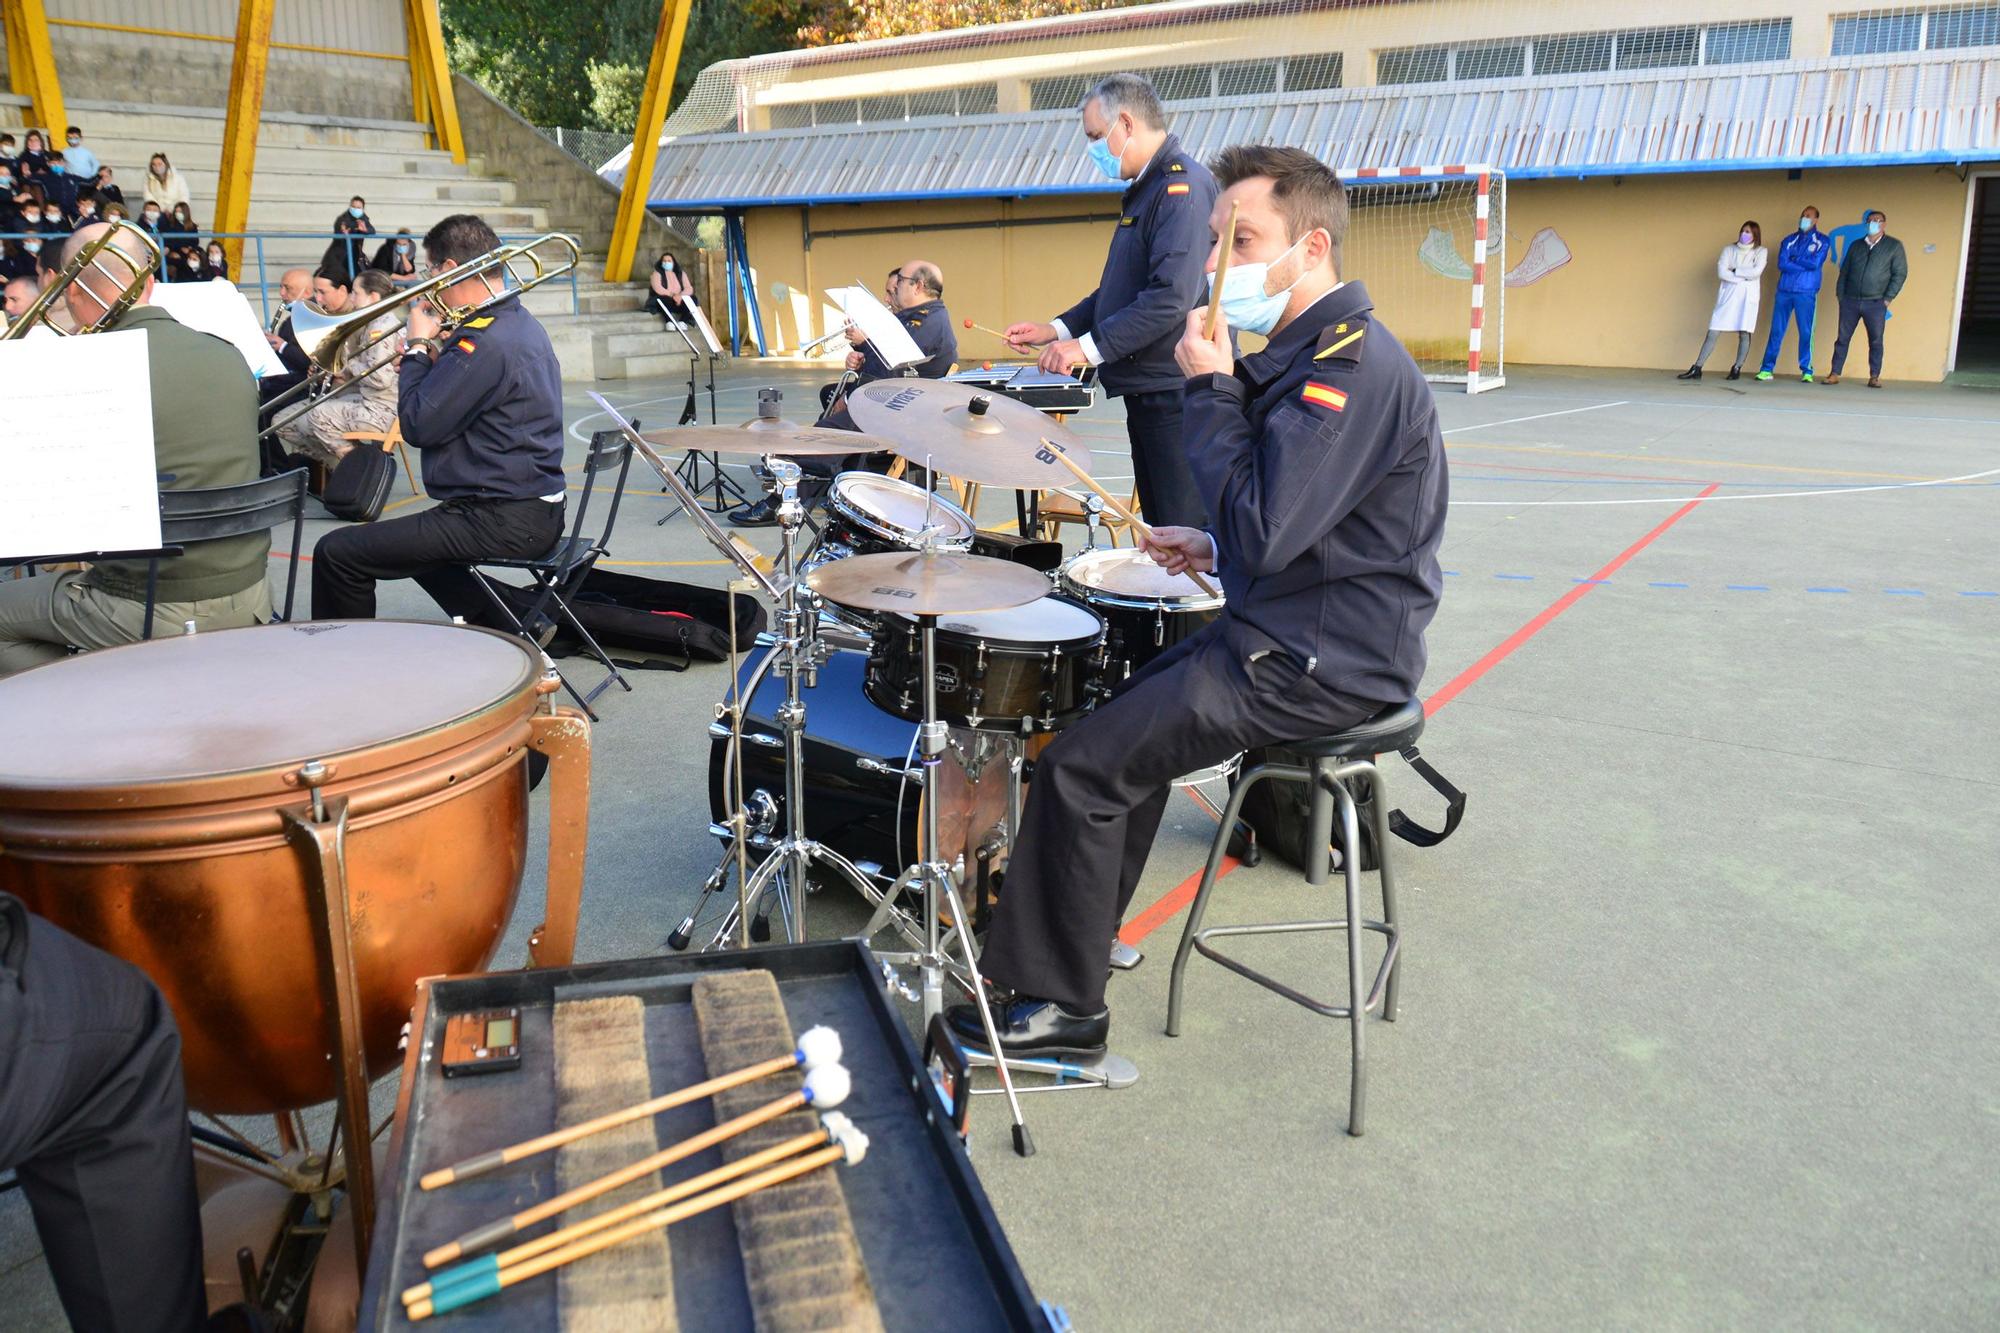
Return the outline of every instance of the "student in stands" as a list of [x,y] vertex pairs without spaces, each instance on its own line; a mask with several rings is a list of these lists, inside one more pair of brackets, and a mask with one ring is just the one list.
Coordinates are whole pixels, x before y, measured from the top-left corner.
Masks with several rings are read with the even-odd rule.
[[78,126],[72,125],[67,128],[65,155],[70,174],[81,183],[93,181],[97,175],[101,164],[93,151],[84,145],[82,131]]
[[10,133],[0,133],[0,165],[19,172],[19,149],[14,134]]
[[16,279],[35,280],[39,264],[39,251],[42,245],[39,236],[31,235],[25,240],[10,239],[0,243],[0,280],[11,282]]
[[413,285],[419,280],[413,237],[408,228],[400,229],[394,237],[384,241],[376,251],[370,266],[374,270],[386,274],[397,288]]
[[218,240],[211,238],[204,251],[208,271],[206,276],[211,279],[218,278],[227,280],[230,276],[230,270],[222,243]]
[[156,205],[163,214],[176,204],[191,205],[191,199],[185,184],[164,153],[155,153],[151,158],[143,197],[146,203]]
[[121,187],[115,183],[113,167],[106,165],[100,167],[96,175],[96,193],[102,200],[125,204],[125,197]]
[[70,175],[62,154],[58,151],[50,153],[47,170],[38,178],[49,200],[61,210],[66,220],[73,221],[76,216],[76,205],[79,197],[78,184]]
[[20,160],[20,169],[32,175],[46,171],[48,150],[46,136],[38,129],[30,129],[25,133]]
[[162,209],[156,201],[148,199],[142,207],[139,217],[139,225],[151,234],[156,241],[160,240],[163,227]]
[[173,205],[167,218],[162,221],[159,238],[166,253],[171,281],[185,280],[185,275],[192,266],[189,255],[198,249],[200,227],[185,201]]

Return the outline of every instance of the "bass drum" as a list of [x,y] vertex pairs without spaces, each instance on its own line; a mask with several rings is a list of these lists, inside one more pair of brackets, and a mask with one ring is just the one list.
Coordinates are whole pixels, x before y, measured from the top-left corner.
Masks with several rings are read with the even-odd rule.
[[[862,693],[869,655],[859,650],[837,647],[818,670],[816,684],[800,691],[807,712],[804,752],[806,834],[854,861],[875,863],[891,878],[917,859],[924,792],[897,774],[916,763],[916,726],[875,706]],[[1008,818],[1008,755],[999,753],[970,773],[962,757],[976,753],[977,738],[960,731],[939,768],[941,839],[951,859],[963,851],[970,866],[981,841]],[[749,690],[743,748],[745,798],[767,793],[781,830],[784,822],[784,755],[777,715],[786,695],[784,679],[765,667],[773,649],[765,647],[745,660],[740,684]],[[712,739],[709,772],[710,813],[715,824],[726,824],[734,795],[727,734]]]
[[1112,690],[1171,647],[1188,638],[1218,618],[1225,603],[1221,593],[1205,593],[1185,574],[1170,574],[1140,550],[1112,548],[1082,551],[1058,572],[1062,589],[1091,607],[1106,623],[1102,687]]

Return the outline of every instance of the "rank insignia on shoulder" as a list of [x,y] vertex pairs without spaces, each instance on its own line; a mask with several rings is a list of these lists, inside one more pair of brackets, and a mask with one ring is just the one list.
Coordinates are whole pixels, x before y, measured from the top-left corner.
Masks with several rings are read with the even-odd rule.
[[1301,401],[1337,412],[1343,411],[1347,401],[1347,394],[1339,390],[1313,382],[1307,382],[1301,392]]
[[475,351],[475,344],[469,339],[462,338],[457,340],[456,345],[459,350],[469,355]]
[[1136,218],[1128,216],[1119,218],[1119,227],[1129,227],[1135,224]]
[[1177,173],[1184,172],[1185,168],[1183,164],[1176,162],[1170,164],[1168,168],[1168,172]]
[[[1336,340],[1323,349],[1315,353],[1314,361],[1322,360],[1332,357],[1360,341],[1366,333],[1365,326],[1348,332],[1348,325],[1342,323],[1333,332]],[[1342,359],[1352,361],[1358,359],[1359,351],[1349,351]]]
[[1187,182],[1169,184],[1166,188],[1167,195],[1187,195],[1190,191],[1191,187]]
[[493,322],[493,316],[482,316],[477,318],[471,319],[466,322],[466,327],[471,328],[485,328]]

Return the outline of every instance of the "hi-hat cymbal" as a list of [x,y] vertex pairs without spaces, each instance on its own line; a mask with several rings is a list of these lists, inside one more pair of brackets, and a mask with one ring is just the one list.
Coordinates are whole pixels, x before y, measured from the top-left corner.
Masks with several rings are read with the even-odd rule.
[[771,427],[702,426],[692,425],[640,433],[642,438],[659,449],[778,456],[791,458],[874,453],[891,449],[887,440],[850,431],[801,426]]
[[824,599],[857,609],[918,615],[963,614],[999,610],[1034,602],[1051,593],[1046,576],[1026,566],[992,558],[949,552],[889,552],[855,556],[820,566],[807,576],[807,585]]
[[927,465],[957,479],[1024,489],[1052,489],[1075,484],[1075,475],[1049,452],[1049,444],[1059,448],[1087,472],[1092,462],[1089,448],[1078,436],[1037,409],[1003,394],[943,380],[896,378],[873,381],[851,391],[845,401],[856,424],[889,442],[888,448],[919,465]]

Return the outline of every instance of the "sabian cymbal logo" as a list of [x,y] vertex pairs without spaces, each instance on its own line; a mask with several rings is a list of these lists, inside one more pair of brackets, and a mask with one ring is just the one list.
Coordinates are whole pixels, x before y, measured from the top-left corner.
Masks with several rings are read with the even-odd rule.
[[870,590],[875,594],[906,599],[913,599],[916,595],[914,590],[889,586],[876,586]]
[[305,634],[309,636],[342,629],[345,625],[335,623],[333,624],[305,624],[288,626],[295,632]]

